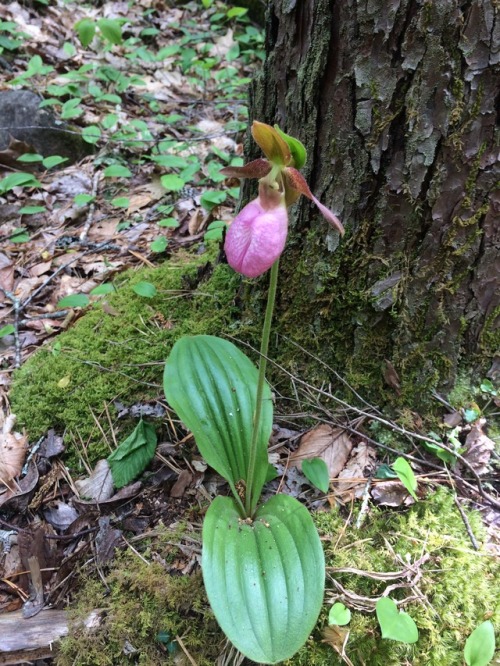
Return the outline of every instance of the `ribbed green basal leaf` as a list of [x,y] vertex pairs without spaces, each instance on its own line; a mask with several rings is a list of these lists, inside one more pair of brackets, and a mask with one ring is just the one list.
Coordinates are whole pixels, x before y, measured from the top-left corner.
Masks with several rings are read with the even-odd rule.
[[[164,389],[167,400],[187,427],[192,431],[199,449],[206,462],[234,486],[240,479],[246,481],[255,408],[258,371],[251,361],[232,343],[216,336],[185,336],[176,342],[166,363],[164,375]],[[267,446],[271,432],[273,410],[270,388],[265,384],[261,420],[257,445],[257,455],[252,496],[258,499],[268,471]]]
[[304,506],[290,496],[276,495],[258,509],[254,519],[250,524],[240,518],[235,500],[218,496],[208,510],[203,527],[202,571],[208,598],[219,624],[232,643],[246,656],[257,663],[274,664],[291,657],[306,641],[316,622],[323,602],[325,574],[324,556],[320,540],[310,514]]

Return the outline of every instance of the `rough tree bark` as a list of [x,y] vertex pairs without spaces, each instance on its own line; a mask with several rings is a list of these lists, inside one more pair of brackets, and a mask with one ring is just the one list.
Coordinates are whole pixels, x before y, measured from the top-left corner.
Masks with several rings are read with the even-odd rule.
[[292,211],[290,243],[283,257],[279,313],[281,330],[348,373],[355,385],[384,389],[383,366],[389,360],[399,375],[404,399],[428,393],[431,388],[450,388],[462,366],[482,365],[482,372],[498,373],[500,342],[500,196],[495,186],[498,145],[495,104],[499,103],[500,6],[493,0],[270,0],[267,15],[267,59],[251,90],[251,117],[279,126],[305,143],[310,157],[305,172],[313,192],[341,217],[348,231],[342,242],[305,199]]

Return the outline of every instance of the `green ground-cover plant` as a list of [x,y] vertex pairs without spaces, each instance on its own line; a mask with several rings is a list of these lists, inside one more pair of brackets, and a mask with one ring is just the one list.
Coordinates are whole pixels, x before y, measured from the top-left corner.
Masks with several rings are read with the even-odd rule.
[[306,159],[305,149],[297,140],[266,124],[254,122],[251,133],[267,157],[243,166],[224,167],[223,174],[259,178],[259,197],[244,208],[233,222],[226,238],[225,249],[230,265],[245,276],[256,277],[271,268],[269,292],[261,343],[259,370],[232,342],[212,336],[192,336],[178,339],[165,365],[164,386],[167,400],[193,434],[203,457],[229,484],[233,497],[217,497],[208,509],[203,526],[202,570],[208,598],[219,624],[232,643],[245,655],[256,662],[274,664],[292,656],[306,641],[317,620],[322,605],[325,575],[323,550],[311,516],[305,507],[293,497],[281,493],[260,504],[263,486],[276,472],[268,462],[267,449],[273,421],[272,391],[264,380],[278,276],[278,259],[284,247],[287,233],[287,208],[303,193],[314,200],[327,218],[342,232],[341,223],[313,197],[299,171]]

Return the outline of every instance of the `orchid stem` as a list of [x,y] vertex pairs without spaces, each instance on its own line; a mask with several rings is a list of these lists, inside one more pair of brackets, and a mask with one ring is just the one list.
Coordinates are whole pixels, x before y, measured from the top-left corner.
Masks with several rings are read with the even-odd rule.
[[261,341],[258,379],[256,397],[256,405],[254,417],[247,478],[245,498],[245,509],[248,517],[252,516],[258,499],[253,497],[253,487],[257,453],[257,444],[259,433],[264,387],[272,319],[277,289],[278,274],[279,268],[279,258],[272,266],[270,274],[270,279],[267,304]]

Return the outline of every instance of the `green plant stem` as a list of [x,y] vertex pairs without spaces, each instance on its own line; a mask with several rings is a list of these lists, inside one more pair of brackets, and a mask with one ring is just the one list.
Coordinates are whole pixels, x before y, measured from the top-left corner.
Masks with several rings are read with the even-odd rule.
[[258,378],[256,398],[256,403],[250,451],[250,456],[246,483],[245,504],[245,509],[248,516],[252,516],[257,502],[259,498],[253,496],[253,489],[254,477],[257,453],[257,444],[262,408],[262,399],[264,386],[272,319],[276,295],[279,266],[279,258],[273,265],[271,269],[267,304],[261,341]]

